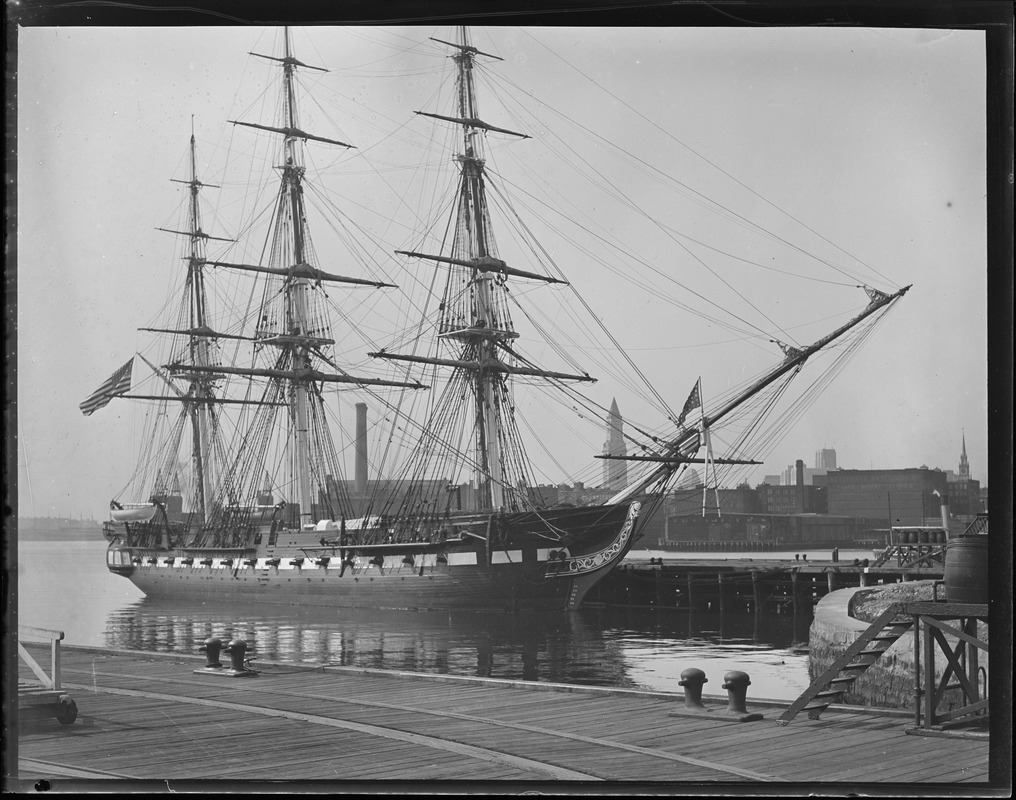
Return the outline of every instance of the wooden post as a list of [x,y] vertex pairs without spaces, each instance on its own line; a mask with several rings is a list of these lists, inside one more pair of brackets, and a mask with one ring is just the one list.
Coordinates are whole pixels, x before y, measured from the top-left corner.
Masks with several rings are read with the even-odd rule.
[[833,592],[838,588],[837,573],[831,572],[827,572],[827,588],[828,592]]
[[862,571],[859,574],[859,586],[864,587],[868,585],[868,574]]
[[[980,697],[980,690],[978,670],[979,658],[977,648],[968,642],[963,644],[963,651],[967,665],[967,677],[974,693],[972,697],[967,699],[966,706],[977,702]],[[977,639],[977,619],[973,618],[963,619],[962,630],[973,639]]]
[[60,638],[54,636],[51,642],[51,662],[53,690],[61,690],[61,661]]
[[719,609],[722,614],[725,610],[725,591],[723,574],[721,572],[717,574],[717,578],[719,598]]
[[797,572],[792,570],[791,574],[792,612],[793,616],[792,623],[792,639],[796,641],[797,637],[798,620],[799,616],[799,601],[798,594],[799,590],[798,583],[798,576]]
[[[924,671],[925,678],[924,695],[924,727],[930,727],[935,724],[935,701],[936,689],[935,682],[936,678],[935,671],[935,650],[934,637],[927,626],[925,632],[924,654],[925,658]],[[920,624],[925,624],[922,616]]]
[[751,574],[752,578],[752,582],[754,610],[758,610],[760,605],[759,598],[758,573],[756,570],[752,570]]
[[693,607],[692,596],[692,575],[690,571],[687,574],[687,588],[688,606],[690,610]]
[[914,689],[915,727],[920,727],[921,723],[921,643],[920,622],[918,616],[914,615],[912,617],[913,622],[912,627],[914,639]]

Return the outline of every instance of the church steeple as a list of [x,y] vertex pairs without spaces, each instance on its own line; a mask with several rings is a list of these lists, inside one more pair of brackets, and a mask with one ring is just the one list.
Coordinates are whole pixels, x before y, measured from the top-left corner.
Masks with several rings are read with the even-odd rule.
[[963,431],[962,448],[958,470],[958,478],[965,480],[970,480],[970,471],[965,444],[965,431]]
[[[623,456],[627,454],[623,433],[623,421],[615,398],[612,403],[606,419],[607,438],[603,447],[603,455]],[[605,487],[615,490],[623,488],[627,482],[627,462],[619,460],[605,460],[603,470],[603,482]]]

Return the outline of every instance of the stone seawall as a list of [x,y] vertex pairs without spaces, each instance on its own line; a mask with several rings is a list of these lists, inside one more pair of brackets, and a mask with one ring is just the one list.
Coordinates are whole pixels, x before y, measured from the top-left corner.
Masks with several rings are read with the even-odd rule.
[[[863,672],[843,696],[842,702],[850,704],[894,708],[914,708],[914,638],[912,630],[900,638],[868,669]],[[851,603],[859,593],[876,593],[878,589],[858,587],[833,591],[821,599],[816,606],[809,639],[809,671],[812,681],[820,675],[869,627],[870,623],[851,617]],[[962,705],[962,692],[951,690],[939,705],[939,711],[945,711]],[[936,653],[936,683],[941,680],[946,660],[943,654]],[[953,637],[946,638],[953,647],[956,643]],[[987,669],[987,658],[983,657],[982,666]],[[979,636],[988,638],[984,630]]]
[[[851,704],[895,708],[914,708],[913,634],[906,634],[883,654],[874,665],[862,673],[843,696],[842,702]],[[856,587],[833,591],[822,598],[816,606],[809,639],[809,671],[812,681],[820,675],[868,628],[869,623],[850,617],[850,602],[855,594],[869,589]]]

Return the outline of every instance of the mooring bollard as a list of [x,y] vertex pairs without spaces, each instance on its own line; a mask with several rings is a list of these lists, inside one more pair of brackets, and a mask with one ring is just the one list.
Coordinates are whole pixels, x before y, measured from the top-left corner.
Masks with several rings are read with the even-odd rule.
[[685,693],[685,709],[695,711],[710,711],[702,703],[701,697],[704,683],[708,681],[703,670],[695,668],[690,668],[682,671],[679,685],[684,687]]
[[232,639],[224,651],[230,655],[231,661],[231,669],[235,672],[243,672],[247,671],[244,665],[244,658],[247,648],[247,642],[241,639]]
[[206,653],[207,660],[206,669],[218,669],[222,667],[219,657],[222,646],[221,640],[215,637],[206,639],[204,643],[199,649]]
[[[203,668],[192,670],[197,674],[213,675],[221,677],[252,677],[257,674],[254,670],[248,669],[244,664],[245,657],[248,645],[243,639],[233,639],[223,649],[221,640],[217,638],[208,638],[199,649],[207,653],[207,663]],[[220,651],[229,654],[231,659],[231,666],[225,669],[219,660]]]
[[725,674],[722,687],[728,691],[728,705],[724,713],[728,715],[737,717],[742,722],[759,720],[763,719],[763,714],[749,713],[746,708],[746,698],[747,688],[751,683],[748,674],[740,671],[732,671]]
[[697,715],[714,711],[702,703],[702,693],[703,685],[708,681],[703,670],[695,668],[689,668],[682,671],[679,685],[684,687],[685,697],[684,704],[681,708],[670,712],[670,716],[680,716]]
[[206,659],[207,663],[199,669],[192,670],[196,674],[209,674],[222,675],[227,671],[223,667],[220,661],[220,652],[222,648],[222,643],[220,639],[213,637],[208,637],[198,649],[206,654]]

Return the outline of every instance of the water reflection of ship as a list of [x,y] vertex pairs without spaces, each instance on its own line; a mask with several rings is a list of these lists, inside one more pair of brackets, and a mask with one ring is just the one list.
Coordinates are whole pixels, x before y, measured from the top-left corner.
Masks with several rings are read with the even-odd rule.
[[252,611],[248,606],[218,604],[213,608],[202,604],[184,605],[147,598],[109,614],[104,641],[107,647],[139,651],[199,654],[206,639],[214,637],[226,642],[236,637],[249,642],[249,657],[257,670],[264,664],[320,665],[598,685],[633,686],[622,651],[596,628],[586,624],[580,615],[567,612],[539,612],[512,614],[343,610],[341,621],[335,611],[319,607],[261,606]]
[[[105,642],[107,647],[146,652],[183,653],[197,656],[206,638],[242,638],[250,644],[252,667],[264,671],[315,669],[323,665],[420,673],[674,691],[680,670],[716,659],[733,659],[740,669],[763,668],[773,657],[803,656],[793,645],[807,639],[810,617],[785,613],[747,613],[743,610],[592,608],[573,612],[498,614],[378,611],[330,612],[324,609],[283,606],[188,606],[145,599],[111,613],[106,622]],[[647,684],[635,677],[648,663],[653,677]]]

